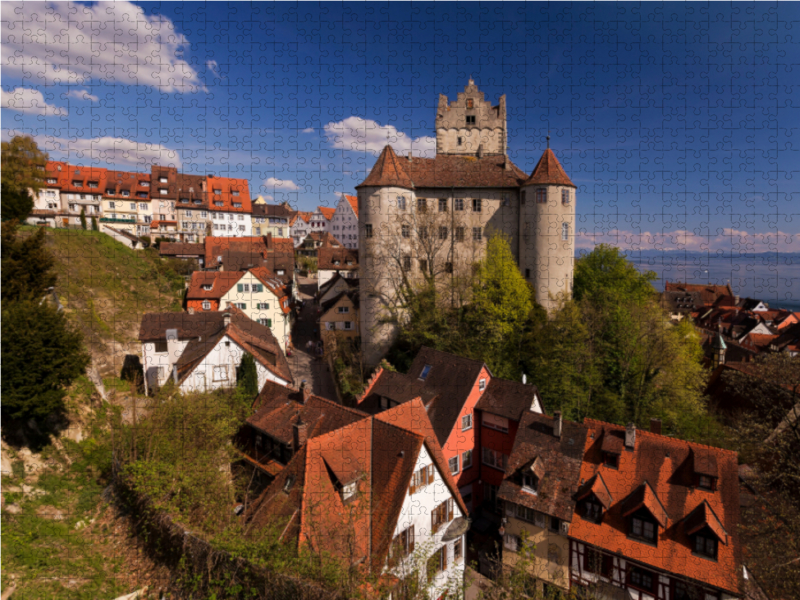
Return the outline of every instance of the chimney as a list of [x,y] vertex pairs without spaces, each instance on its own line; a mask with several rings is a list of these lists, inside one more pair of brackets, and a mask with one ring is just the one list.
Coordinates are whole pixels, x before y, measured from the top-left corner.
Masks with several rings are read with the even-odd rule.
[[626,427],[625,434],[624,447],[630,450],[633,450],[635,443],[636,431],[635,424],[631,422]]
[[188,314],[194,314],[195,310],[193,307],[188,307],[187,310]]
[[734,295],[734,300],[735,306],[738,306],[740,301],[740,296],[741,295],[738,294]]
[[307,424],[299,420],[299,415],[298,417],[298,421],[293,424],[293,453],[298,452],[301,447],[307,442]]
[[410,149],[407,156],[408,161],[411,162],[413,161],[413,150]]
[[560,438],[562,434],[562,427],[563,423],[561,411],[554,411],[553,415],[555,419],[554,428],[553,427],[554,436]]
[[650,425],[650,432],[656,434],[661,435],[662,431],[662,423],[661,419],[651,418]]
[[226,312],[224,313],[223,314],[223,324],[226,329],[230,324],[231,318],[231,317],[230,313]]
[[307,384],[307,380],[303,379],[300,385],[300,390],[302,394],[302,401],[304,405],[311,395],[311,390]]
[[504,170],[506,171],[510,171],[511,169],[511,165],[510,160],[509,160],[507,155],[504,155]]

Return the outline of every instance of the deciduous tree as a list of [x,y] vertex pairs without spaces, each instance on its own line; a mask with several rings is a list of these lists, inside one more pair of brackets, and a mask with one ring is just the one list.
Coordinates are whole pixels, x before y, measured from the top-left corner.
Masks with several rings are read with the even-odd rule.
[[45,229],[40,228],[30,235],[26,236],[20,235],[18,231],[18,223],[13,221],[2,223],[2,289],[0,293],[4,301],[17,299],[21,297],[31,295],[35,297],[42,297],[48,288],[55,285],[57,277],[52,270],[55,264],[53,256],[45,247]]
[[8,142],[2,142],[2,187],[1,191],[2,203],[2,220],[7,221],[13,219],[24,221],[28,216],[33,208],[33,199],[30,193],[37,194],[41,188],[44,181],[46,164],[49,156],[40,150],[31,136],[17,136]]

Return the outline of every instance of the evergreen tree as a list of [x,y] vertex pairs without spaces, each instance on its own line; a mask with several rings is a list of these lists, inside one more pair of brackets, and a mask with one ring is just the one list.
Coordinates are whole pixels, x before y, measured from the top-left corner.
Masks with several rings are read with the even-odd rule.
[[42,187],[48,155],[40,150],[31,136],[16,136],[10,141],[1,143],[2,165],[0,197],[2,201],[2,221],[14,219],[24,221],[32,210],[34,205],[31,191],[35,196]]
[[82,207],[80,215],[80,222],[81,226],[84,231],[87,230],[87,223],[86,219],[85,208]]
[[25,237],[19,235],[17,221],[2,223],[1,247],[2,251],[2,288],[0,292],[3,301],[18,299],[25,296],[41,298],[48,288],[55,285],[57,278],[52,270],[55,263],[53,256],[45,247],[45,228],[39,228],[32,234]]
[[98,225],[96,217],[93,216],[91,219],[91,225],[92,231],[98,231]]
[[59,312],[51,303],[33,295],[12,300],[4,300],[2,304],[2,344],[3,384],[2,413],[4,418],[40,418],[63,408],[64,388],[83,373],[89,362],[89,357],[83,347],[81,334],[70,326],[63,312]]
[[244,353],[240,365],[237,371],[237,386],[243,390],[248,396],[253,397],[259,393],[258,386],[258,381],[256,364],[254,359],[250,354]]

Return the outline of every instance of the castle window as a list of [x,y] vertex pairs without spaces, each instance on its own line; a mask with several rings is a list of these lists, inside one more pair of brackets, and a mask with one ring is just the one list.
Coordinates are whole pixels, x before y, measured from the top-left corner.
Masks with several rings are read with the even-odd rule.
[[447,200],[448,199],[444,198],[438,200],[438,208],[439,212],[446,212],[447,210]]
[[474,107],[474,100],[472,99],[467,99],[466,104],[467,109],[473,109]]
[[428,237],[428,230],[427,226],[421,226],[419,229],[419,238],[422,240],[426,240]]
[[525,277],[526,279],[530,279],[530,269],[525,269]]
[[473,212],[481,212],[482,208],[482,203],[481,199],[473,199],[472,202],[472,208]]
[[406,210],[406,198],[403,196],[398,196],[397,199],[397,206],[399,210]]
[[455,200],[454,198],[454,210],[459,211],[463,211],[464,209],[464,200],[460,198],[456,198]]
[[562,191],[562,204],[566,204],[565,205],[570,203],[570,194],[569,190],[565,189],[563,190]]
[[411,270],[411,257],[409,256],[404,256],[403,259],[403,270],[407,271]]
[[569,224],[565,222],[566,223],[562,223],[562,240],[566,242],[569,238]]
[[418,212],[423,213],[427,212],[427,199],[423,198],[419,198],[418,200],[417,198],[417,208]]
[[448,236],[448,228],[445,226],[440,226],[439,228],[439,232],[438,236],[440,240],[446,240]]
[[457,242],[463,242],[465,237],[465,228],[463,227],[457,227],[455,231],[455,237]]
[[372,224],[365,224],[365,237],[367,238],[371,238],[373,237],[373,233]]
[[480,227],[473,227],[472,230],[472,235],[473,241],[478,241],[478,242],[482,241],[482,228]]
[[546,191],[544,188],[540,188],[536,190],[536,200],[538,204],[546,203],[547,199],[546,196]]
[[475,125],[476,121],[476,117],[473,115],[470,115],[466,116],[466,124],[469,125]]
[[457,145],[460,146],[462,145],[463,139],[462,137],[458,137],[457,140]]
[[401,234],[403,238],[409,238],[410,236],[410,229],[409,225],[408,225],[403,224],[401,228]]

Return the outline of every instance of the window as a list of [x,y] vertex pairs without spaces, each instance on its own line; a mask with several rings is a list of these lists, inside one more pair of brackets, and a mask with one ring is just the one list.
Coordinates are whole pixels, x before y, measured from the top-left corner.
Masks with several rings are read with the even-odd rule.
[[415,530],[413,524],[409,528],[403,531],[395,537],[392,546],[392,554],[393,558],[399,558],[407,556],[414,552],[415,542]]
[[412,495],[418,491],[433,483],[435,478],[435,472],[434,465],[432,464],[421,469],[414,473],[409,491],[409,495]]
[[412,270],[411,269],[411,257],[409,256],[404,256],[403,259],[403,270],[408,271]]
[[136,203],[130,203],[130,210],[135,211],[136,209]]
[[604,554],[592,548],[586,547],[586,553],[584,557],[584,570],[606,577],[610,577],[612,568],[612,557]]
[[258,311],[259,310],[269,310],[269,303],[257,303],[256,307]]
[[645,511],[640,510],[631,517],[629,537],[639,539],[651,543],[656,543],[656,524],[650,520],[649,516]]
[[433,366],[426,364],[423,368],[420,374],[419,378],[421,381],[425,381],[430,372]]
[[640,568],[636,566],[631,566],[629,574],[629,583],[634,586],[644,591],[652,592],[655,578],[653,573]]
[[139,205],[139,209],[143,211],[148,209],[148,205],[145,203],[140,203]]
[[421,226],[418,231],[419,237],[422,240],[427,240],[428,238],[428,230],[427,226]]
[[507,464],[507,456],[490,448],[483,447],[482,452],[482,458],[483,464],[499,470],[504,471]]
[[342,490],[342,500],[346,501],[354,497],[356,493],[357,489],[357,482],[353,482],[344,486]]
[[505,206],[510,206],[510,199],[508,194],[504,194],[502,198],[502,205]]
[[479,389],[481,392],[485,391],[486,387],[486,380],[485,378],[481,378],[479,382]]
[[417,201],[417,208],[418,212],[423,213],[427,212],[427,199],[423,198],[418,198]]
[[[232,193],[233,196],[239,196],[239,191],[237,190],[233,190]],[[241,206],[240,204],[239,206]]]
[[609,467],[617,469],[619,466],[619,460],[620,456],[616,454],[608,452],[604,452],[604,464]]
[[480,199],[473,199],[472,202],[472,208],[473,212],[481,212],[482,208],[482,200]]
[[160,195],[167,195],[168,191],[168,190],[164,188],[160,188],[159,191]]
[[259,293],[263,292],[263,284],[252,284],[252,291],[255,293]]
[[569,190],[565,189],[561,192],[562,204],[566,205],[570,203],[570,194]]
[[457,227],[455,231],[455,236],[456,242],[463,242],[465,237],[465,228],[463,227]]
[[513,552],[517,552],[520,544],[520,538],[514,535],[510,534],[505,534],[504,539],[504,545],[505,549]]
[[544,188],[540,188],[536,190],[536,202],[540,204],[546,203],[547,200],[546,195],[546,191]]
[[454,502],[452,498],[450,498],[437,506],[433,511],[431,515],[431,520],[432,532],[437,532],[441,526],[452,520],[454,516]]
[[448,461],[450,472],[453,476],[459,472],[459,456],[455,456]]
[[464,470],[471,468],[472,464],[472,450],[468,450],[463,452],[461,456],[462,468]]
[[277,275],[279,276],[283,276],[285,274],[285,270],[281,269],[278,269],[276,272]]
[[214,189],[213,191],[214,195],[221,195],[221,189]]
[[460,198],[456,198],[458,199],[454,199],[454,210],[459,211],[463,211],[464,209],[464,200]]
[[510,514],[514,514],[518,518],[527,522],[533,523],[541,527],[545,526],[543,522],[540,523],[541,519],[536,519],[540,514],[534,510],[522,505],[516,504],[513,511],[506,511]]
[[228,377],[227,372],[227,365],[220,366],[213,366],[213,381],[227,381]]
[[352,323],[351,321],[347,321],[345,322],[344,323],[344,329],[347,330],[352,330]]
[[447,569],[447,545],[445,545],[431,555],[427,563],[427,574],[429,579],[431,579],[437,574]]
[[483,414],[482,422],[484,426],[504,433],[508,432],[508,419],[485,412]]
[[528,472],[522,474],[522,487],[528,491],[536,493],[538,489],[538,477],[532,473]]
[[241,310],[246,310],[246,303],[233,303],[233,305]]
[[155,352],[158,353],[166,353],[168,350],[167,342],[165,341],[159,341],[155,342]]
[[699,487],[706,490],[714,490],[713,483],[713,478],[709,476],[705,475],[699,475],[698,486]]
[[438,200],[438,208],[439,212],[446,212],[447,210],[447,202],[448,202],[446,198],[442,198]]
[[445,265],[445,272],[449,274],[452,274],[453,272],[453,263],[451,262],[446,262]]
[[466,108],[469,109],[473,109],[474,107],[474,100],[472,99],[467,99],[466,104]]
[[211,305],[210,301],[204,301],[203,300],[202,305],[203,310],[209,310],[211,309]]
[[448,228],[445,226],[440,226],[438,229],[438,236],[439,240],[446,240],[448,236]]
[[482,228],[480,227],[473,227],[472,230],[472,237],[473,241],[477,241],[478,242],[482,241]]
[[694,536],[694,553],[707,558],[717,559],[718,541],[710,532],[704,530]]
[[159,177],[159,182],[162,183],[167,183],[168,181],[167,177],[164,176],[160,176],[162,177]]
[[476,121],[476,117],[473,115],[467,115],[466,118],[466,125],[475,125]]
[[345,306],[339,306],[341,307],[337,307],[337,312],[340,313],[349,313],[349,307]]
[[74,181],[73,182],[73,187],[80,188],[82,188],[82,181],[76,181],[78,180]]
[[47,178],[47,180],[46,180],[48,184],[55,184],[57,183],[57,179],[55,178]]
[[453,547],[453,558],[454,562],[460,561],[463,557],[463,542],[461,537],[454,542]]
[[592,494],[584,503],[584,518],[595,523],[600,523],[602,519],[603,507]]
[[409,238],[410,236],[410,227],[411,226],[403,224],[401,228],[401,234],[403,238]]
[[372,238],[373,236],[373,231],[372,224],[365,224],[365,237],[368,238]]
[[457,145],[460,146],[461,146],[463,142],[463,138],[462,137],[458,137],[457,140]]
[[110,201],[109,203],[109,207],[110,209],[114,209],[116,208],[115,203],[116,202]]
[[548,521],[548,526],[550,531],[558,533],[560,530],[561,520],[556,517],[551,516]]
[[562,241],[567,241],[569,238],[569,224],[565,222],[563,223],[562,224]]
[[406,198],[403,196],[398,196],[397,199],[397,206],[399,210],[406,210]]
[[466,431],[472,429],[472,414],[462,415],[461,423],[461,427],[462,431]]
[[141,187],[149,188],[150,186],[150,185],[149,181],[139,181],[140,188]]
[[423,273],[427,272],[428,268],[428,264],[427,260],[423,259],[419,259],[419,267],[420,269]]

